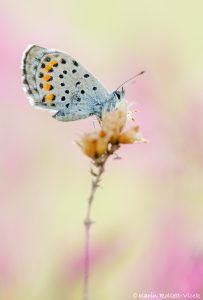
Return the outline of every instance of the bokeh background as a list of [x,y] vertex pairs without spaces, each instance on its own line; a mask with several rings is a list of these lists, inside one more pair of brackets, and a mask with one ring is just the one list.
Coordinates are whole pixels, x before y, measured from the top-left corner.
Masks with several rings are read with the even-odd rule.
[[74,300],[82,298],[82,266],[84,235],[83,221],[91,182],[89,173],[90,161],[74,143],[84,132],[93,128],[92,119],[70,123],[56,122],[47,111],[33,109],[22,90],[20,65],[22,53],[30,43],[66,51],[89,69],[111,91],[122,82],[143,69],[147,71],[135,84],[128,87],[126,97],[131,103],[136,102],[137,116],[144,137],[150,140],[150,144],[123,146],[119,153],[123,160],[109,162],[102,183],[103,188],[98,191],[93,209],[93,218],[96,223],[92,228],[91,243],[91,266],[90,300],[131,300],[134,293],[183,292],[203,294],[203,118],[203,17],[203,2],[199,0],[141,0],[101,0],[60,0],[56,1],[40,0],[1,0],[0,35],[1,46],[0,79],[1,108],[0,145],[0,300]]

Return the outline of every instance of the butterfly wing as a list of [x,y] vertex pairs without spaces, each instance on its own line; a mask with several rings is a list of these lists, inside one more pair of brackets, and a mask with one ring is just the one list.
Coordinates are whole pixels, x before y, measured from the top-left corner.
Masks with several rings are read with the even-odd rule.
[[23,81],[23,87],[32,103],[37,106],[45,109],[49,109],[71,113],[71,111],[78,112],[76,111],[85,112],[77,119],[86,117],[94,113],[95,106],[104,103],[109,97],[109,92],[103,87],[101,83],[73,58],[67,54],[56,50],[49,50],[32,44],[25,52],[22,65]]

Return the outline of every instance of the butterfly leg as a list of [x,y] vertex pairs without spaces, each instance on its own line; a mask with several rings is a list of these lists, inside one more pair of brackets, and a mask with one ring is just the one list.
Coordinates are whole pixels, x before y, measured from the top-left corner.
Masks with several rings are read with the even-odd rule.
[[73,108],[73,109],[64,110],[60,110],[55,114],[53,116],[56,120],[63,121],[73,121],[81,119],[84,119],[94,114],[89,111],[87,111],[81,108],[82,109],[78,108],[77,109]]

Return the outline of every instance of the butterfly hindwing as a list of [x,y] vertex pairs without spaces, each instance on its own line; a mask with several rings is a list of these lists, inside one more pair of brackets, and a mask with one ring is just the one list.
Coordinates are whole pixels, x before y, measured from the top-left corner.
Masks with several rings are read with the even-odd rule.
[[49,50],[35,45],[28,48],[24,55],[22,68],[23,74],[23,82],[25,90],[29,97],[35,105],[46,109],[50,109],[65,112],[75,111],[77,115],[77,110],[80,111],[78,118],[83,118],[94,113],[94,107],[106,101],[109,96],[109,92],[103,87],[99,81],[74,59],[66,53],[54,50]]

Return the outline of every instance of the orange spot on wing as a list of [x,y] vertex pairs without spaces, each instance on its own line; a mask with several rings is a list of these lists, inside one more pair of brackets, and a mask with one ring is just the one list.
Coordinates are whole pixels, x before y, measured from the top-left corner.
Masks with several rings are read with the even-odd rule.
[[45,83],[43,87],[45,91],[49,91],[52,87],[52,85],[48,83],[46,83],[46,85]]
[[44,69],[47,71],[49,71],[52,67],[52,66],[47,64],[47,66],[46,64]]
[[51,66],[54,66],[58,64],[59,63],[55,60],[52,60],[50,63]]
[[45,96],[45,101],[49,103],[50,103],[55,99],[55,95],[53,94],[49,94]]
[[53,77],[48,74],[46,75],[42,78],[42,80],[47,81],[48,81]]

